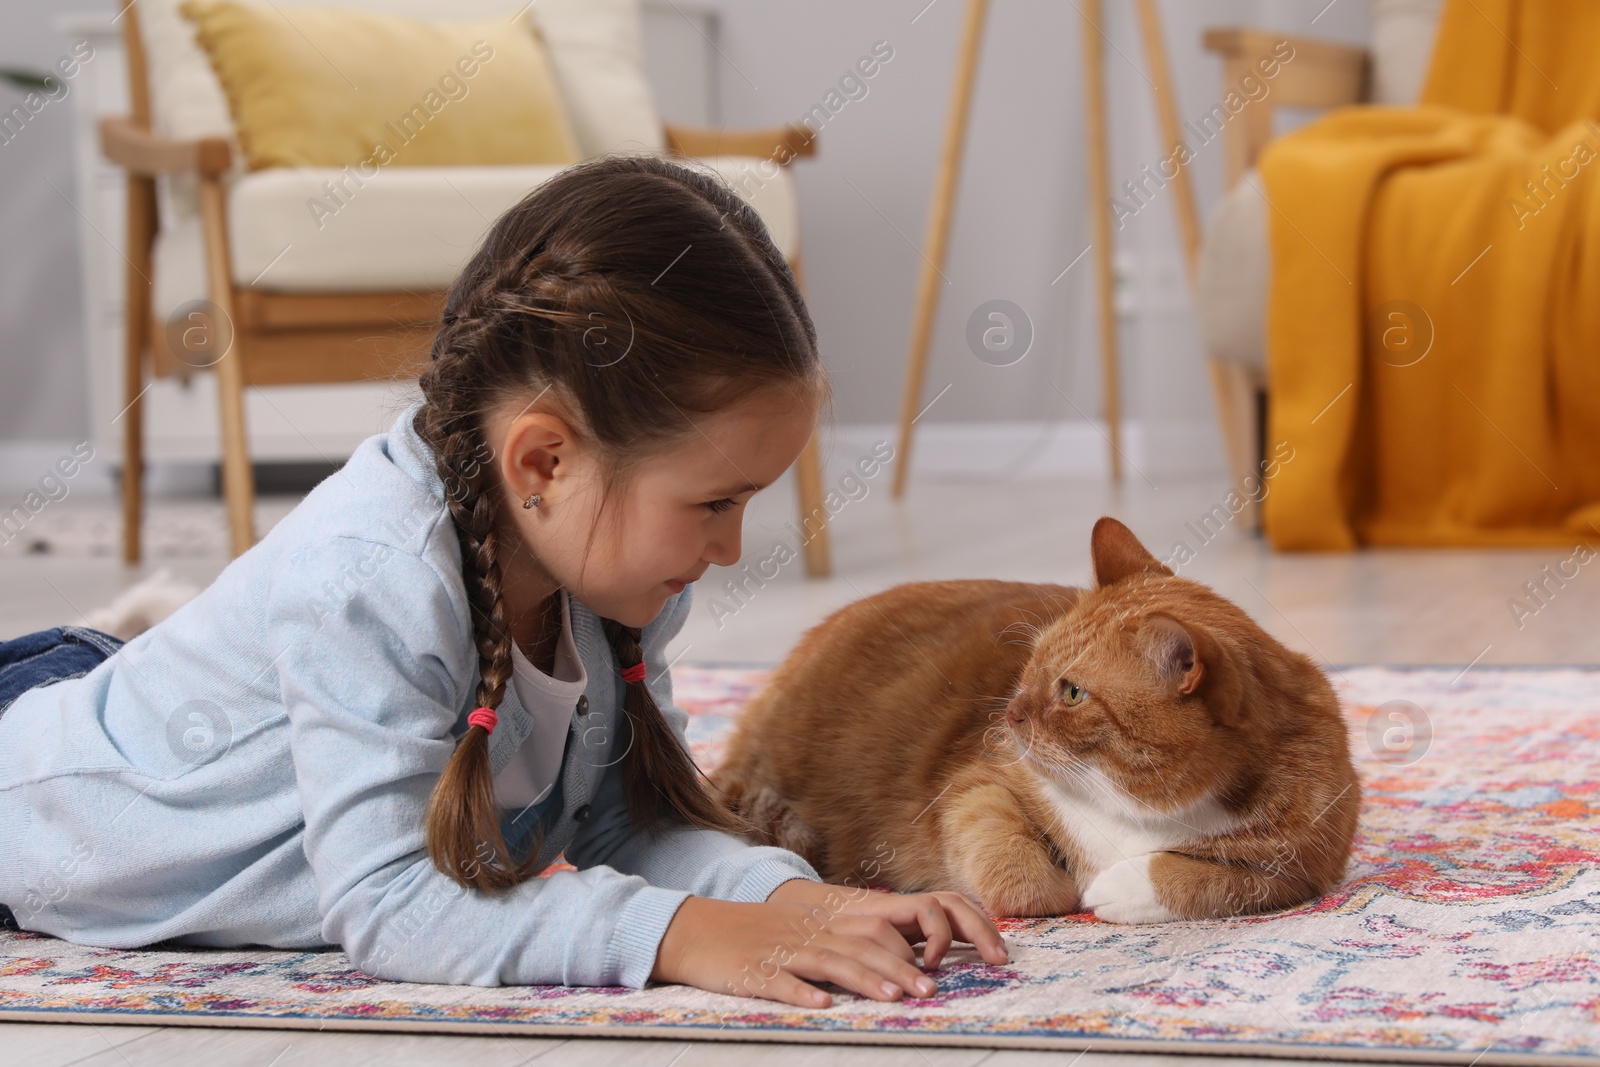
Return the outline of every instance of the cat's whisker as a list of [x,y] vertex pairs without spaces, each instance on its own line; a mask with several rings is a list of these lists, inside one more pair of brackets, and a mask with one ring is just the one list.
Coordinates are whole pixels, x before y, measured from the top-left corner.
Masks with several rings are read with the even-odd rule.
[[1043,632],[1041,628],[1019,620],[1004,628],[997,637],[1002,636],[1014,630],[1020,630],[1022,634],[1021,640],[1013,641],[1000,641],[1004,644],[1019,644],[1030,649],[1036,647]]
[[978,711],[991,721],[1003,716],[1010,702],[1009,698],[1003,696],[983,698],[987,701],[994,702],[986,709],[980,704]]
[[1053,604],[1064,601],[1068,601],[1067,608],[1063,615],[1064,615],[1075,609],[1075,608],[1081,597],[1073,597],[1070,601],[1065,597],[1059,594],[1052,593],[1046,597],[1047,601]]
[[[1069,756],[1073,761],[1080,780],[1094,792],[1100,795],[1129,818],[1138,819],[1134,804],[1157,817],[1172,818],[1169,814],[1154,807],[1117,786],[1103,771],[1073,756]],[[1189,827],[1199,832],[1197,828]]]
[[986,747],[996,748],[1000,746],[1001,731],[1005,731],[1005,727],[999,723],[993,723],[988,727],[984,729],[983,736]]
[[[1013,731],[1002,722],[994,724],[984,730],[985,747],[997,749],[1003,749],[1009,744],[1017,747],[1018,753],[1017,758],[1008,763],[997,765],[1001,767],[1013,766],[1029,756],[1032,745],[1031,730],[1029,742],[1025,745],[1020,745]],[[1000,742],[994,742],[990,740],[990,735],[999,730]]]
[[1021,628],[1032,633],[1035,637],[1040,632],[1042,632],[1040,627],[1025,620],[1018,619],[1012,622],[1002,629],[1001,633],[1007,632],[1015,628]]
[[1021,613],[1030,617],[1037,623],[1038,615],[1030,609],[1024,607],[1020,609]]

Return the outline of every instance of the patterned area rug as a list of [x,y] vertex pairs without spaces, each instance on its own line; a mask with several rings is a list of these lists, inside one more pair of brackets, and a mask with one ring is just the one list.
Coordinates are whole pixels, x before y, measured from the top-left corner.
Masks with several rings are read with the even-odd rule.
[[[81,948],[38,934],[0,935],[0,1020],[456,1031],[530,1035],[596,1033],[683,1038],[1161,1051],[1452,1063],[1600,1063],[1600,823],[1600,669],[1329,669],[1346,705],[1367,792],[1357,850],[1345,884],[1312,905],[1269,917],[1137,927],[1104,924],[1088,916],[1001,921],[1012,950],[1008,966],[984,965],[970,948],[951,952],[936,997],[883,1005],[838,991],[830,1009],[804,1010],[686,988],[455,987],[383,982],[352,968],[344,954],[258,950],[133,951]],[[745,667],[677,667],[676,695],[692,713],[691,740],[702,765],[713,764],[736,713],[768,671]]]

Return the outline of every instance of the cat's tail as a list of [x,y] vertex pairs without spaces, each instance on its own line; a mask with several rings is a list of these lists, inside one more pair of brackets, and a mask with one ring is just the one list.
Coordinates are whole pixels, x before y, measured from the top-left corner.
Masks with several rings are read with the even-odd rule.
[[737,763],[723,765],[711,776],[713,784],[720,792],[724,803],[748,820],[757,830],[756,843],[784,848],[799,855],[820,872],[824,870],[825,852],[821,836],[798,814],[789,800]]

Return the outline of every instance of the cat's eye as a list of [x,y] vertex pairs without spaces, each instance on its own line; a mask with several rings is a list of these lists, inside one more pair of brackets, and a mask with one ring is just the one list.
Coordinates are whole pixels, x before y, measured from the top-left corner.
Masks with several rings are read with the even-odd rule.
[[1069,706],[1075,706],[1081,704],[1087,696],[1087,690],[1083,687],[1063,680],[1059,686],[1059,696],[1062,702]]

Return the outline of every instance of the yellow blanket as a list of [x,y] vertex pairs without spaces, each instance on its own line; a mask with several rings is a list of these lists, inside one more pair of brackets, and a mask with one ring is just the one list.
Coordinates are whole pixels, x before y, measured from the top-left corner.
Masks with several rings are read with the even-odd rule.
[[1258,161],[1270,209],[1273,268],[1268,327],[1270,402],[1268,452],[1279,441],[1294,447],[1294,461],[1281,466],[1263,503],[1263,529],[1277,549],[1350,549],[1358,545],[1531,545],[1600,541],[1600,179],[1600,2],[1592,0],[1448,0],[1420,106],[1342,108],[1271,144]]

